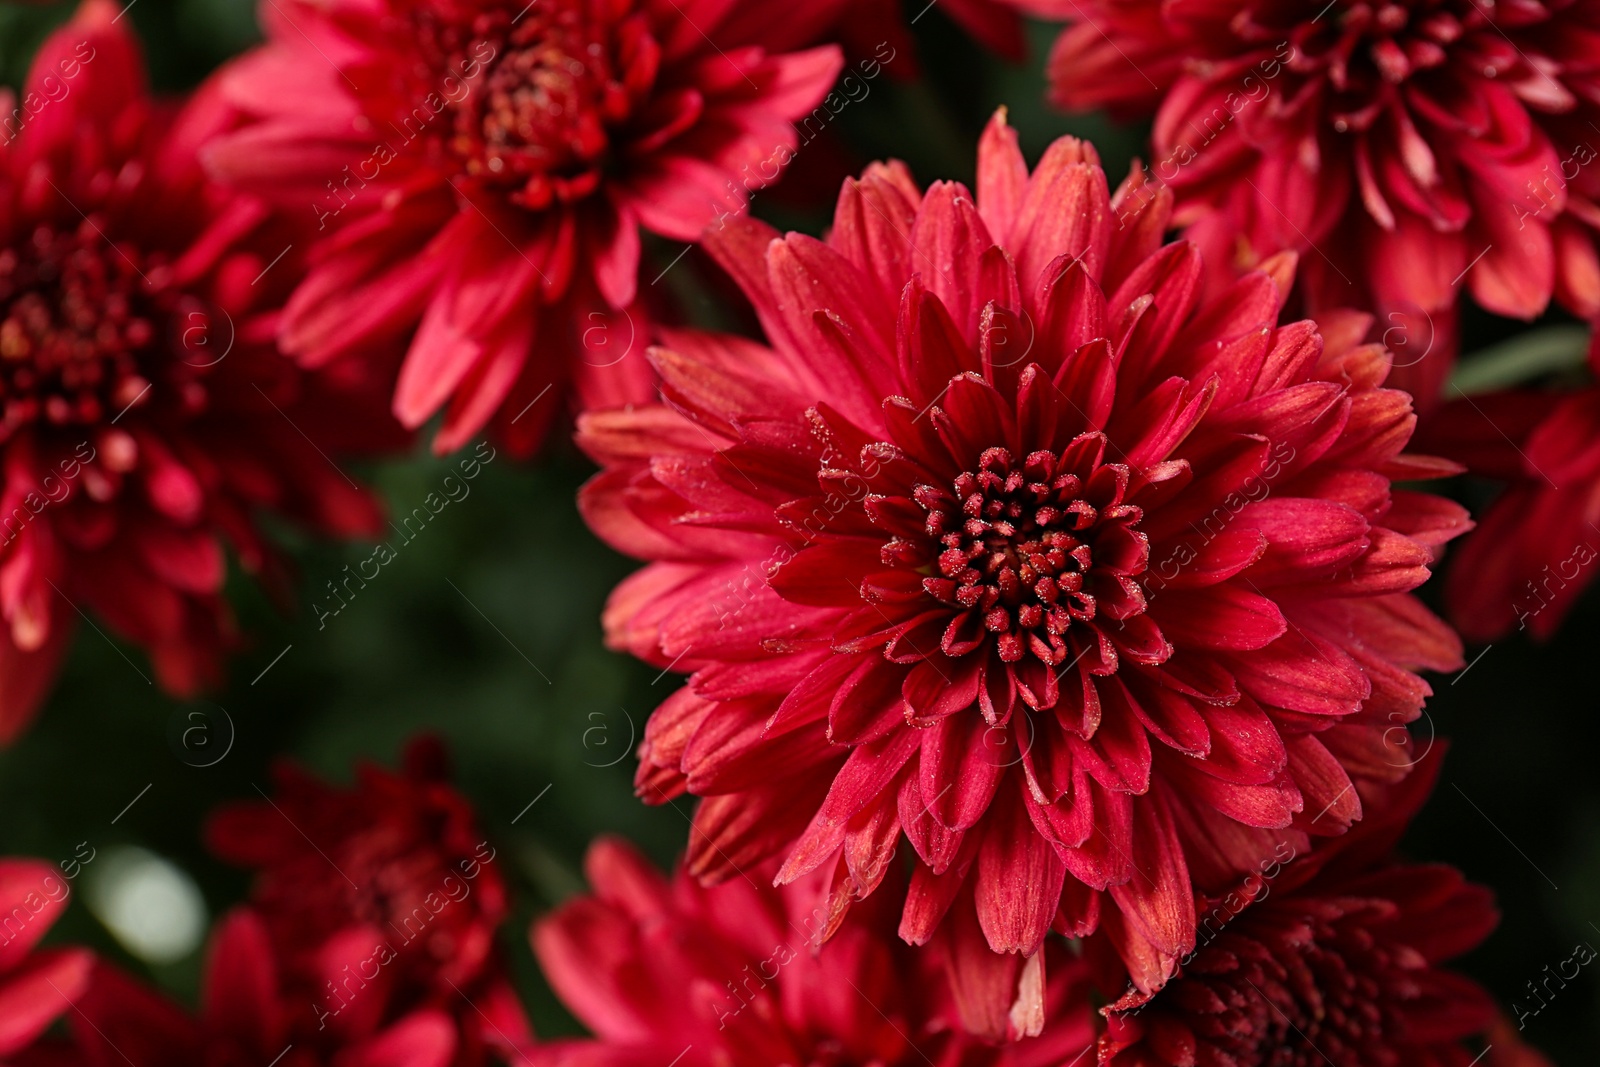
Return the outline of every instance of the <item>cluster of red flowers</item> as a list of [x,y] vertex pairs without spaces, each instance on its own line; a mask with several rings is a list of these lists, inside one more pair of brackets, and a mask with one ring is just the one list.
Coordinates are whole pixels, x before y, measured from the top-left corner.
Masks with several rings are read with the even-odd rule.
[[1486,311],[1527,320],[1554,303],[1593,324],[1600,321],[1600,37],[1600,5],[1587,0],[1334,2],[1301,6],[1254,0],[1222,5],[1128,0],[1029,0],[1033,10],[1069,21],[1050,59],[1051,99],[1068,110],[1108,107],[1120,115],[1154,115],[1149,179],[1174,194],[1174,219],[1205,252],[1219,284],[1286,248],[1302,253],[1305,265],[1298,298],[1308,310],[1357,306],[1374,312],[1394,353],[1394,382],[1412,392],[1421,411],[1452,398],[1437,427],[1439,446],[1479,474],[1507,485],[1459,556],[1448,594],[1454,620],[1467,637],[1489,641],[1515,629],[1549,637],[1594,575],[1584,564],[1600,549],[1600,403],[1592,390],[1568,396],[1522,391],[1471,401],[1446,387],[1460,346],[1459,305],[1463,290]]
[[290,517],[328,534],[353,538],[382,528],[381,509],[325,455],[394,447],[405,435],[385,414],[384,384],[359,366],[318,377],[307,376],[279,354],[273,335],[300,256],[294,230],[257,200],[221,189],[199,165],[198,146],[236,126],[239,116],[210,85],[177,110],[154,103],[146,90],[139,51],[110,3],[93,0],[41,48],[20,101],[0,95],[0,297],[0,642],[0,739],[15,736],[47,693],[81,612],[89,608],[116,634],[147,648],[163,686],[184,696],[217,679],[222,652],[238,642],[222,594],[228,547],[244,570],[283,585],[282,565],[257,526],[263,512]]
[[240,643],[221,593],[229,558],[286,592],[284,568],[257,525],[265,512],[292,518],[330,536],[371,536],[383,528],[381,506],[338,465],[347,455],[395,451],[430,414],[445,409],[436,447],[451,451],[488,425],[522,455],[538,446],[567,396],[586,406],[648,397],[648,311],[637,298],[642,230],[685,241],[744,204],[771,172],[765,161],[793,157],[796,120],[826,96],[842,62],[836,46],[793,51],[793,43],[823,34],[828,13],[769,22],[765,3],[544,0],[537,7],[449,0],[263,6],[270,43],[218,72],[176,110],[151,99],[136,42],[110,0],[90,0],[42,47],[20,96],[0,89],[0,610],[0,740],[16,735],[47,694],[78,616],[90,610],[120,636],[147,648],[163,686],[185,696],[219,680],[223,653]]
[[1072,23],[1050,57],[1052,99],[1068,109],[1108,106],[1118,113],[1153,113],[1152,167],[1177,200],[1176,217],[1224,277],[1288,247],[1307,256],[1302,296],[1309,310],[1359,305],[1386,318],[1419,315],[1432,326],[1407,342],[1438,350],[1408,367],[1405,379],[1423,406],[1434,402],[1455,354],[1457,301],[1463,286],[1482,307],[1499,314],[1532,319],[1554,298],[1582,317],[1600,315],[1600,257],[1594,244],[1600,183],[1592,122],[1600,116],[1600,86],[1589,44],[1600,26],[1600,7],[1582,0],[1481,4],[1472,0],[1334,1],[1321,8],[1250,0],[1228,5],[1158,3],[1153,0],[1044,1]]
[[[825,874],[775,885],[776,863],[758,864],[709,889],[685,865],[669,880],[624,842],[596,841],[586,863],[593,894],[569,901],[529,930],[532,948],[559,998],[594,1036],[537,1041],[510,986],[495,930],[508,914],[505,871],[464,798],[449,784],[438,742],[420,738],[407,749],[403,773],[361,767],[354,788],[336,788],[284,765],[273,796],[216,812],[208,836],[216,854],[256,872],[250,899],[217,922],[207,953],[201,1010],[194,1015],[82,948],[33,950],[70,897],[52,867],[33,861],[0,861],[0,1053],[16,1064],[64,1067],[259,1067],[264,1063],[377,1067],[641,1067],[671,1062],[697,1067],[743,1063],[1062,1067],[1096,1051],[1104,1067],[1192,1067],[1197,1064],[1379,1064],[1430,1063],[1462,1067],[1487,1034],[1490,1067],[1543,1067],[1543,1059],[1513,1039],[1482,989],[1438,965],[1479,943],[1497,922],[1489,893],[1445,867],[1409,865],[1394,857],[1393,843],[1432,787],[1440,760],[1430,755],[1402,785],[1382,787],[1382,809],[1330,844],[1280,861],[1224,896],[1198,898],[1211,909],[1206,941],[1188,954],[1183,972],[1159,990],[1122,989],[1114,954],[1092,939],[1081,955],[1054,941],[1037,949],[1050,984],[1013,1024],[1032,1033],[998,1044],[971,1029],[970,1002],[988,949],[957,940],[945,954],[916,949],[893,935],[897,916],[883,893],[844,914],[829,906]],[[885,876],[903,890],[903,870]]]
[[57,909],[67,893],[48,893],[54,871],[32,863],[8,863],[0,879],[7,942],[0,956],[0,1047],[8,1056],[28,1045],[54,1018],[65,1013],[70,1037],[46,1036],[29,1054],[74,1067],[255,1067],[278,1062],[294,1067],[334,1063],[381,1067],[475,1067],[496,1060],[516,1064],[532,1035],[507,978],[494,936],[509,907],[496,849],[480,834],[470,805],[448,783],[438,743],[424,738],[410,745],[403,774],[362,767],[354,789],[335,789],[290,766],[281,768],[275,798],[218,811],[210,826],[209,841],[219,857],[256,871],[251,899],[219,920],[208,944],[201,1011],[192,1014],[112,965],[80,951],[26,954],[55,913],[13,935],[27,893],[46,894]]
[[[20,98],[0,97],[0,736],[13,737],[44,698],[83,606],[148,652],[164,686],[184,695],[214,681],[236,636],[222,593],[229,555],[277,588],[286,580],[261,519],[289,516],[332,536],[374,532],[383,512],[332,458],[393,450],[433,419],[440,453],[488,433],[519,457],[536,452],[568,409],[597,472],[578,502],[595,535],[646,565],[614,591],[603,618],[609,645],[686,677],[644,730],[636,788],[646,802],[699,797],[683,864],[668,878],[620,842],[590,849],[592,892],[535,923],[531,942],[553,988],[593,1037],[537,1041],[512,990],[497,930],[511,912],[509,878],[430,741],[344,790],[285,767],[274,798],[217,812],[207,834],[217,855],[254,872],[252,895],[214,930],[198,1016],[81,950],[31,951],[65,901],[31,861],[0,862],[0,1055],[23,1066],[315,1067],[724,1067],[736,1063],[1061,1067],[1092,1055],[1102,1067],[1424,1064],[1536,1067],[1483,989],[1445,967],[1496,925],[1491,896],[1450,869],[1404,862],[1395,844],[1440,773],[1408,737],[1437,673],[1462,667],[1462,640],[1416,596],[1451,542],[1474,527],[1465,508],[1416,484],[1471,470],[1510,483],[1461,552],[1446,598],[1466,636],[1552,632],[1588,578],[1600,538],[1600,393],[1520,392],[1441,406],[1460,341],[1461,290],[1489,312],[1530,319],[1551,303],[1600,320],[1600,181],[1586,137],[1600,116],[1600,0],[1284,4],[1116,0],[949,0],[950,15],[996,52],[1021,50],[1018,7],[1071,20],[1049,62],[1056,103],[1154,115],[1153,157],[1113,187],[1090,143],[1062,137],[1030,168],[1002,109],[980,136],[974,189],[877,162],[843,184],[826,238],[778,233],[746,211],[866,40],[907,43],[898,5],[716,0],[268,0],[263,45],[219,71],[179,107],[151,101],[136,44],[107,0],[91,0],[43,46]],[[646,236],[701,244],[750,302],[762,339],[677,326]]]

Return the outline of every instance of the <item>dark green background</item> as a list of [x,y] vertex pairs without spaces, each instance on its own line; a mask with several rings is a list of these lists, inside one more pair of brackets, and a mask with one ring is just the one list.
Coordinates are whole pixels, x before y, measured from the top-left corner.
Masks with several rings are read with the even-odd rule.
[[[322,633],[308,610],[284,619],[245,582],[235,582],[235,601],[255,644],[234,662],[232,683],[209,704],[183,705],[150,686],[101,636],[81,629],[63,680],[35,728],[0,758],[0,853],[66,859],[81,840],[97,848],[137,843],[172,859],[197,879],[214,914],[242,897],[246,881],[202,852],[197,833],[206,811],[227,798],[254,797],[272,758],[288,753],[331,777],[344,778],[358,756],[391,762],[406,736],[423,727],[440,731],[453,745],[460,782],[512,864],[522,908],[504,937],[540,1031],[547,1034],[573,1028],[537,978],[523,934],[529,916],[575,890],[585,842],[601,831],[624,833],[666,864],[685,840],[687,809],[647,809],[631,797],[629,740],[676,681],[602,649],[597,619],[606,592],[630,567],[587,535],[572,502],[588,466],[565,444],[537,467],[518,467],[503,455]],[[1591,670],[1600,620],[1591,600],[1548,647],[1511,639],[1493,646],[1458,683],[1438,678],[1430,721],[1455,740],[1442,785],[1407,842],[1415,857],[1453,862],[1498,892],[1505,918],[1499,932],[1464,965],[1508,1002],[1582,940],[1600,947],[1600,725]],[[1055,115],[1041,105],[1042,60],[1052,32],[1037,26],[1029,65],[1009,70],[975,51],[936,11],[916,26],[927,80],[909,83],[878,79],[869,98],[846,109],[838,123],[855,161],[898,155],[922,178],[971,178],[976,136],[994,106],[1006,103],[1032,157],[1062,132],[1091,136],[1119,177],[1144,132]],[[137,0],[129,16],[144,38],[158,89],[183,90],[254,39],[253,15],[243,0]],[[1590,967],[1525,1032],[1563,1065],[1586,1064],[1600,1043],[1600,985]],[[202,770],[178,760],[168,730],[191,710],[225,708],[236,728],[235,747],[219,764]],[[29,9],[0,3],[0,79],[15,86],[43,32],[69,14],[69,5]],[[396,510],[408,510],[437,486],[447,466],[419,452],[409,460],[367,472]],[[329,577],[368,554],[371,546],[329,547],[289,537],[306,603]],[[82,941],[139,971],[81,905],[52,934],[52,941]],[[826,216],[777,206],[782,194],[759,197],[756,210],[785,225],[819,233]],[[191,958],[149,975],[182,998],[194,997],[199,959]],[[701,318],[720,317],[690,268],[669,277]],[[1469,323],[1467,350],[1513,331],[1480,316]],[[291,642],[294,648],[255,686],[249,681]],[[115,827],[110,821],[148,783],[151,789]],[[548,784],[550,790],[514,825],[510,823]],[[123,650],[148,674],[141,654]]]

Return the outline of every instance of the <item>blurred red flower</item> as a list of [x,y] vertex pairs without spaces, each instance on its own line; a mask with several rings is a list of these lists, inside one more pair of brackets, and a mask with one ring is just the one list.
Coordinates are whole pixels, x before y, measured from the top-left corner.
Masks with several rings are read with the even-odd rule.
[[1094,1040],[1086,974],[1081,962],[1052,945],[1053,982],[1044,1036],[996,1048],[962,1031],[934,956],[907,948],[894,937],[892,912],[871,902],[849,915],[829,944],[813,950],[814,933],[831,920],[812,894],[770,885],[771,869],[706,890],[681,869],[669,882],[624,842],[603,838],[590,847],[586,868],[594,894],[569,902],[534,926],[533,943],[545,974],[564,1004],[596,1035],[590,1040],[558,1040],[538,1049],[535,1062],[543,1067],[718,1067],[729,1063],[919,1065],[938,1064],[968,1067],[1055,1067],[1076,1062]]
[[1192,244],[1162,244],[1172,194],[1131,179],[1112,197],[1092,147],[1063,138],[1030,175],[1012,133],[998,116],[980,144],[977,195],[945,181],[922,193],[900,164],[876,165],[845,187],[826,243],[741,220],[707,240],[756,307],[771,346],[694,332],[671,333],[654,353],[664,403],[584,416],[579,442],[604,467],[580,500],[591,527],[619,550],[654,562],[614,592],[605,618],[611,644],[694,676],[652,716],[641,751],[640,794],[657,803],[686,791],[703,796],[688,854],[691,871],[712,881],[771,854],[787,854],[782,881],[826,865],[835,910],[875,889],[903,832],[918,857],[900,929],[909,941],[974,937],[997,952],[977,986],[1003,1004],[1038,986],[1035,955],[1048,929],[1087,933],[1109,912],[1135,980],[1152,989],[1195,938],[1192,888],[1230,879],[1285,839],[1340,832],[1361,815],[1352,780],[1400,777],[1409,760],[1392,745],[1430,690],[1412,671],[1458,665],[1459,640],[1407,592],[1424,582],[1435,549],[1469,525],[1456,504],[1389,485],[1455,470],[1451,464],[1402,454],[1414,422],[1408,396],[1381,387],[1388,359],[1358,314],[1276,326],[1294,264],[1282,256],[1207,301],[1200,298],[1201,259]]
[[196,159],[198,144],[233,125],[234,115],[213,91],[202,90],[180,109],[151,102],[137,45],[110,2],[90,0],[39,49],[20,99],[0,89],[0,539],[0,740],[16,735],[45,696],[80,612],[91,609],[117,634],[148,649],[163,686],[185,696],[216,679],[222,651],[236,640],[222,594],[227,543],[251,574],[277,566],[254,523],[257,511],[275,512],[339,537],[371,534],[381,527],[380,508],[323,454],[398,445],[405,437],[382,409],[382,395],[358,381],[309,376],[279,354],[270,340],[294,260],[283,261],[295,239],[256,202],[208,183]]
[[42,1034],[60,1016],[67,1012],[87,987],[93,963],[92,956],[85,950],[75,948],[34,951],[36,945],[60,916],[68,898],[67,884],[48,863],[28,859],[0,858],[0,1057],[9,1061]]
[[330,1061],[345,1067],[445,1067],[459,1060],[452,1021],[442,1010],[419,1008],[370,1035],[350,1035],[334,1047],[304,1034],[296,1024],[303,1007],[281,987],[269,929],[250,909],[239,909],[220,919],[211,936],[202,985],[202,1007],[197,1016],[107,964],[98,966],[72,1020],[73,1050],[44,1062],[71,1067],[126,1067],[130,1064],[183,1067],[317,1067]]
[[1600,314],[1600,265],[1591,228],[1600,224],[1598,52],[1600,5],[1584,0],[1529,0],[1495,5],[1463,0],[1284,5],[1265,0],[1226,4],[1143,0],[1048,0],[1043,5],[1073,24],[1058,41],[1050,65],[1053,101],[1075,111],[1107,106],[1122,114],[1155,114],[1152,172],[1177,195],[1175,218],[1219,270],[1250,269],[1285,247],[1306,254],[1302,283],[1310,310],[1354,305],[1378,312],[1403,365],[1392,380],[1415,393],[1424,409],[1436,400],[1454,359],[1457,296],[1463,284],[1484,309],[1528,320],[1543,311],[1553,295],[1580,316]]
[[571,387],[582,403],[619,403],[648,392],[648,369],[640,357],[649,327],[635,307],[641,259],[640,228],[676,241],[694,241],[720,214],[741,212],[751,191],[772,181],[797,144],[791,120],[809,112],[827,92],[842,63],[836,48],[777,54],[765,47],[768,30],[787,39],[790,4],[757,0],[389,0],[376,3],[288,1],[260,6],[269,43],[222,74],[226,95],[256,119],[250,127],[210,145],[208,158],[221,177],[280,202],[318,229],[310,270],[285,310],[281,342],[307,366],[322,366],[347,353],[366,358],[409,345],[392,400],[397,417],[414,428],[445,407],[437,450],[455,450],[490,422],[517,454],[534,450]]
[[1453,553],[1446,585],[1446,601],[1453,621],[1468,640],[1493,641],[1513,630],[1526,630],[1539,639],[1551,638],[1600,569],[1600,392],[1593,387],[1566,394],[1521,389],[1448,404],[1429,422],[1427,444],[1467,465],[1473,473],[1501,483],[1503,489],[1482,514],[1478,527]]
[[342,1041],[370,1037],[414,1010],[441,1009],[460,1022],[462,1048],[470,1053],[484,1041],[506,1045],[506,1027],[487,1027],[475,1004],[511,1002],[502,961],[495,947],[495,929],[508,913],[507,891],[491,845],[483,838],[469,802],[449,784],[442,746],[427,736],[409,745],[402,774],[362,764],[354,788],[335,788],[286,763],[276,770],[273,797],[238,803],[215,812],[205,829],[208,846],[224,860],[257,872],[250,899],[281,963],[284,994],[296,1014],[291,1026]]
[[1437,966],[1479,945],[1499,921],[1490,892],[1448,866],[1406,864],[1394,856],[1395,844],[1433,788],[1441,765],[1442,747],[1353,829],[1282,868],[1274,877],[1241,887],[1239,900],[1216,901],[1204,942],[1167,986],[1153,996],[1133,991],[1103,1010],[1110,1026],[1098,1043],[1101,1067],[1193,1067],[1198,1064],[1227,1064],[1231,1067],[1396,1067],[1427,1064],[1442,1067],[1549,1067],[1544,1058],[1517,1040],[1487,992],[1467,978]]

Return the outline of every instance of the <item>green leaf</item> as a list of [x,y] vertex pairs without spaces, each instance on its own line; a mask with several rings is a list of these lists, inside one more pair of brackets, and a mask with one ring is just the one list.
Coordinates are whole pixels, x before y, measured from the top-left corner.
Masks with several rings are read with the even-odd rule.
[[1483,349],[1461,360],[1451,380],[1452,389],[1466,395],[1489,392],[1525,383],[1549,374],[1576,369],[1583,363],[1589,343],[1589,328],[1577,325],[1559,325],[1536,329]]

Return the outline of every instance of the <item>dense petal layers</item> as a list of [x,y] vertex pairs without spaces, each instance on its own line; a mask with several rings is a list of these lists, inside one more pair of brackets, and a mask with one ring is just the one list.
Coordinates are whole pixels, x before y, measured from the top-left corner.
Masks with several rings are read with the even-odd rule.
[[287,307],[280,331],[285,347],[310,367],[344,357],[387,365],[386,351],[406,349],[393,396],[394,414],[413,428],[444,411],[436,448],[453,451],[490,423],[521,454],[535,449],[569,394],[585,405],[624,403],[648,392],[649,371],[642,357],[650,325],[638,297],[642,229],[676,241],[694,240],[709,224],[742,211],[751,192],[774,180],[797,146],[792,121],[810,112],[830,88],[842,62],[836,49],[775,50],[804,33],[781,5],[767,1],[545,0],[537,5],[430,0],[318,3],[263,4],[268,45],[236,62],[220,79],[226,95],[254,119],[246,128],[207,147],[212,168],[226,180],[279,201],[318,230],[309,272]]
[[[1194,888],[1221,885],[1284,841],[1340,832],[1361,815],[1355,782],[1401,777],[1410,760],[1392,746],[1429,691],[1413,671],[1456,665],[1459,641],[1412,598],[1439,546],[1468,526],[1456,505],[1389,485],[1449,466],[1403,454],[1414,419],[1406,395],[1382,387],[1389,359],[1359,314],[1277,325],[1294,262],[1282,256],[1208,298],[1195,246],[1162,243],[1172,195],[1131,177],[1113,196],[1091,146],[1063,138],[1031,174],[1001,117],[982,138],[977,194],[950,182],[921,191],[900,164],[876,165],[845,186],[826,242],[742,222],[711,238],[711,249],[752,300],[769,344],[681,331],[653,352],[663,403],[586,416],[579,441],[604,468],[581,497],[590,525],[618,549],[654,562],[618,589],[606,616],[612,644],[693,676],[651,719],[641,750],[640,794],[658,802],[687,791],[703,797],[688,863],[698,876],[725,879],[749,860],[782,855],[781,881],[824,869],[833,914],[875,890],[903,837],[917,857],[902,915],[902,936],[970,956],[969,942],[1027,961],[1050,929],[1086,933],[1114,910],[1119,944],[1142,987],[1155,989],[1195,938]],[[967,1004],[969,1026],[1000,1017],[1029,973],[993,968],[990,1008]]]
[[289,1027],[303,1042],[341,1045],[379,1039],[382,1032],[419,1012],[433,1012],[447,1023],[449,1044],[465,1055],[480,1055],[484,1046],[520,1041],[509,1024],[492,1025],[471,1005],[475,1002],[514,1005],[494,934],[510,907],[494,847],[480,834],[471,804],[449,784],[443,748],[427,736],[409,745],[402,774],[363,764],[353,789],[330,786],[287,764],[278,769],[273,797],[227,806],[212,815],[207,828],[208,845],[223,859],[255,871],[250,910],[272,944],[276,982],[297,1008]]
[[532,942],[547,978],[565,1005],[593,1032],[593,1038],[555,1041],[536,1050],[539,1060],[554,1067],[664,1063],[676,1059],[684,1067],[713,1067],[727,1063],[866,1064],[900,1067],[929,1063],[989,1067],[1047,1067],[1073,1062],[1090,1050],[1094,1029],[1085,968],[1079,960],[1052,946],[1049,965],[1056,970],[1044,1036],[997,1048],[962,1031],[937,959],[897,942],[892,913],[868,904],[844,918],[831,942],[817,950],[814,935],[833,920],[801,886],[773,888],[768,867],[760,880],[739,878],[707,890],[681,869],[668,880],[627,844],[603,838],[590,847],[586,867],[593,893],[569,902],[534,925]]
[[281,583],[282,569],[256,524],[260,513],[275,513],[339,537],[371,534],[382,524],[379,506],[329,459],[331,455],[403,445],[404,433],[384,414],[382,389],[354,374],[310,375],[277,353],[271,335],[297,261],[298,236],[257,202],[207,181],[196,156],[198,143],[233,127],[236,116],[212,90],[202,89],[181,109],[157,107],[148,95],[137,45],[113,5],[92,0],[42,45],[24,90],[26,123],[8,125],[0,156],[0,600],[0,741],[16,735],[47,691],[80,613],[94,612],[110,630],[150,651],[158,679],[172,692],[188,696],[220,673],[220,654],[236,641],[222,592],[229,548],[244,571]]
[[1305,255],[1304,290],[1310,310],[1353,305],[1378,313],[1398,359],[1393,382],[1411,390],[1425,409],[1437,399],[1456,351],[1456,297],[1464,287],[1481,306],[1500,314],[1531,319],[1555,297],[1582,317],[1600,313],[1600,275],[1593,228],[1600,220],[1594,127],[1600,108],[1595,78],[1600,6],[1587,0],[1553,0],[1499,5],[1460,0],[1384,3],[1338,0],[1329,5],[1159,3],[1154,0],[1045,0],[1044,9],[1072,23],[1057,43],[1050,67],[1054,100],[1071,110],[1105,106],[1130,114],[1155,113],[1151,176],[1177,197],[1176,216],[1223,277],[1287,248]]
[[1499,920],[1488,889],[1467,883],[1452,867],[1403,863],[1393,855],[1394,844],[1436,781],[1441,760],[1434,753],[1412,777],[1373,804],[1378,811],[1342,838],[1327,842],[1310,854],[1264,866],[1223,898],[1208,899],[1203,941],[1184,959],[1182,971],[1154,997],[1134,990],[1103,1010],[1109,1024],[1098,1043],[1101,1067],[1190,1067],[1223,1063],[1235,1067],[1289,1067],[1423,1064],[1462,1067],[1478,1063],[1522,1067],[1547,1064],[1502,1022],[1490,996],[1474,982],[1438,966],[1480,944]]

